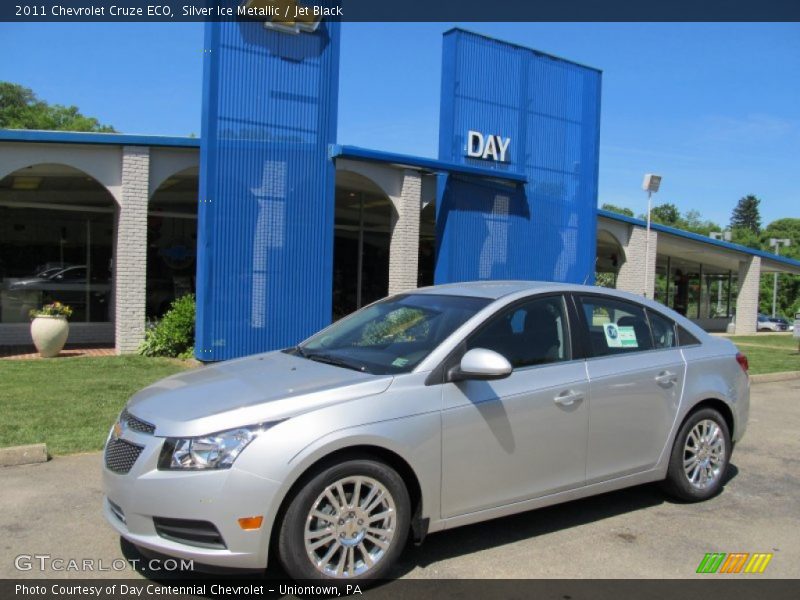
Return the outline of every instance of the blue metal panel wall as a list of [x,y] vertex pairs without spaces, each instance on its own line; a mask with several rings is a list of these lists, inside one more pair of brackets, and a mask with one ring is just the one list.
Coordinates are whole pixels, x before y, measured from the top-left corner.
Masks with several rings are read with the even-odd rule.
[[197,293],[198,297],[196,357],[203,360],[221,360],[292,345],[331,321],[333,221],[335,172],[327,150],[336,137],[338,89],[339,23],[323,22],[314,33],[303,32],[295,35],[266,29],[261,21],[206,23],[198,237]]
[[[524,174],[529,182],[515,191],[503,185],[451,177],[438,195],[437,216],[437,248],[436,283],[482,279],[514,278],[575,282],[593,282],[596,238],[596,218],[601,72],[527,49],[456,29],[444,35],[439,152],[440,160]],[[508,161],[502,163],[465,156],[468,130],[511,138]]]

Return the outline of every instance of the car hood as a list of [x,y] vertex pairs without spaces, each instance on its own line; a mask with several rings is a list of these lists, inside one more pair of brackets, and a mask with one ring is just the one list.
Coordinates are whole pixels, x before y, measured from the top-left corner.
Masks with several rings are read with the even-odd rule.
[[380,393],[387,389],[392,380],[392,375],[373,375],[310,360],[281,352],[273,352],[203,367],[171,376],[143,389],[131,398],[127,406],[131,414],[156,426],[156,435],[173,437],[202,435],[235,427],[282,419],[325,406]]

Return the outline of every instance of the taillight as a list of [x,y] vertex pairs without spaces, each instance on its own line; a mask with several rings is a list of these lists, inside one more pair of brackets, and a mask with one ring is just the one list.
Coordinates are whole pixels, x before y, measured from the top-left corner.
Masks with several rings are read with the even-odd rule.
[[749,363],[747,357],[739,351],[736,356],[736,360],[745,373],[747,373],[749,369]]

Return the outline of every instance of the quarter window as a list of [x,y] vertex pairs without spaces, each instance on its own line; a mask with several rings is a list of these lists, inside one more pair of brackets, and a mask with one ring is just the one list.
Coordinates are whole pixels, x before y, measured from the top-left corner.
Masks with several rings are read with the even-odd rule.
[[677,347],[677,342],[675,328],[675,323],[671,320],[647,308],[647,313],[650,323],[655,349]]
[[551,296],[542,298],[536,298],[503,311],[494,317],[480,330],[467,341],[467,349],[484,348],[495,351],[507,358],[514,368],[537,365],[570,360],[570,350],[563,296]]
[[600,356],[629,353],[653,349],[653,342],[650,329],[642,306],[631,303],[606,297],[582,296],[579,299],[588,325],[591,348],[593,356]]
[[686,346],[697,345],[701,343],[695,336],[688,332],[684,327],[678,326],[678,340],[680,346]]

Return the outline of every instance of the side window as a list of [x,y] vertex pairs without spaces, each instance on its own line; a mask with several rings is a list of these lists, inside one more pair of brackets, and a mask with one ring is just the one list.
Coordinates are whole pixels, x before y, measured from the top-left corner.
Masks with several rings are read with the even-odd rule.
[[647,309],[647,313],[651,328],[653,338],[654,346],[657,349],[677,347],[677,342],[675,328],[675,322],[654,311]]
[[560,296],[549,296],[542,298],[537,298],[503,311],[490,319],[488,323],[467,340],[466,349],[484,348],[496,351],[506,357],[514,368],[564,361],[571,357],[564,299]]
[[601,356],[634,352],[653,349],[653,342],[650,329],[642,306],[612,298],[593,296],[580,296],[579,300],[583,310],[588,328],[592,352],[593,356]]

